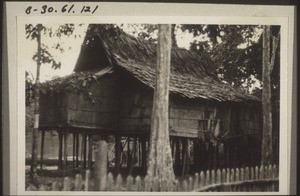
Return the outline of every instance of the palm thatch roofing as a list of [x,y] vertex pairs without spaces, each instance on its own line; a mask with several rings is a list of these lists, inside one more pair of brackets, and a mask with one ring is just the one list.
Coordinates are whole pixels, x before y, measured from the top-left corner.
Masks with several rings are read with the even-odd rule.
[[[135,37],[126,33],[118,28],[106,25],[93,24],[89,26],[74,72],[100,70],[108,66],[116,66],[126,70],[142,83],[152,88],[155,86],[155,73],[157,50],[156,44]],[[175,93],[188,98],[200,98],[208,100],[238,102],[256,102],[260,100],[256,97],[244,92],[229,85],[222,83],[217,77],[215,72],[216,68],[213,63],[208,54],[204,53],[200,55],[182,48],[172,47],[171,56],[170,92]]]

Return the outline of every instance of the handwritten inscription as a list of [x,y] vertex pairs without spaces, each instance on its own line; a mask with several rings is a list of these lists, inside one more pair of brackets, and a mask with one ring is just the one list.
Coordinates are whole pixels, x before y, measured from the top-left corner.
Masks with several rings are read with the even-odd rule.
[[25,9],[25,13],[29,15],[30,14],[35,14],[33,13],[40,14],[54,13],[73,14],[81,14],[85,13],[94,14],[97,10],[99,6],[98,5],[94,6],[86,6],[88,5],[80,6],[76,6],[73,4],[67,4],[60,7],[59,7],[44,5],[40,7],[37,7],[29,6]]

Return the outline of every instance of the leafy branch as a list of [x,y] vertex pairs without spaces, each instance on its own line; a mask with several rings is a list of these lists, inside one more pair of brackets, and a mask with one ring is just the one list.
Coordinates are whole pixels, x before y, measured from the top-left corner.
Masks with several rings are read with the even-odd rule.
[[35,87],[39,88],[41,94],[48,94],[50,95],[62,93],[62,92],[73,93],[80,95],[82,95],[89,101],[94,104],[98,104],[99,100],[92,89],[91,86],[98,82],[97,77],[93,73],[87,72],[79,72],[65,77],[53,79],[53,80],[42,83]]

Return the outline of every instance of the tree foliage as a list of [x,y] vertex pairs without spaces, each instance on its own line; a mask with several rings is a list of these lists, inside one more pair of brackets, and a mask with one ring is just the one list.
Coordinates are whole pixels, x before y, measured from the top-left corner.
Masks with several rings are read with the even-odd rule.
[[215,46],[212,51],[212,58],[214,62],[218,67],[217,72],[220,79],[225,82],[237,87],[241,87],[246,90],[251,88],[256,81],[261,79],[261,47],[259,43],[255,43],[247,48],[242,48],[234,47],[236,48],[226,49],[229,47],[225,44],[221,43]]
[[[41,24],[34,25],[32,24],[26,24],[25,27],[25,31],[26,37],[27,39],[36,40],[38,35],[38,31],[41,30],[43,36],[56,37],[60,38],[63,36],[71,36],[73,33],[75,29],[75,25],[73,24],[65,24],[61,25],[56,28],[51,27],[49,28]],[[52,68],[57,69],[61,68],[61,62],[59,62],[54,58],[49,49],[49,47],[42,43],[41,48],[41,64],[52,64]],[[59,42],[54,44],[52,47],[60,51],[60,52],[64,52],[64,47],[63,49],[62,43]],[[38,57],[38,53],[35,53],[32,58],[33,60],[37,62]]]
[[[224,82],[239,88],[242,88],[247,91],[255,86],[261,81],[261,53],[262,41],[259,39],[261,26],[253,25],[211,25],[189,24],[172,24],[172,38],[173,46],[177,45],[176,35],[180,29],[183,32],[188,32],[192,34],[194,38],[190,45],[189,50],[199,53],[208,53],[217,67],[217,73],[219,78]],[[126,25],[121,25],[121,28],[131,29],[131,34],[156,43],[157,33],[157,25],[147,24],[128,24]],[[207,39],[197,39],[204,36]]]
[[25,71],[25,92],[26,102],[26,106],[28,106],[33,102],[34,98],[33,90],[34,88],[34,84],[33,77],[29,72]]
[[217,72],[220,79],[224,82],[234,86],[243,88],[246,90],[250,89],[255,81],[261,79],[261,60],[260,56],[261,50],[261,44],[254,40],[253,39],[258,33],[259,26],[243,25],[181,25],[183,31],[188,31],[196,37],[204,34],[208,39],[205,41],[195,41],[191,43],[190,50],[197,52],[208,52],[212,58],[213,62],[218,66]]
[[53,80],[42,83],[36,87],[39,88],[40,92],[44,94],[51,95],[62,93],[74,93],[79,95],[83,95],[86,99],[92,103],[98,103],[99,100],[97,98],[94,94],[92,88],[90,88],[93,84],[98,83],[97,76],[92,73],[86,72],[77,72],[79,73],[74,73],[71,75],[65,77],[53,79]]
[[[56,26],[47,27],[41,24],[35,24],[37,25],[29,24],[25,24],[25,35],[27,39],[33,40],[37,40],[38,36],[38,31],[41,30],[41,36],[45,37],[54,38],[56,37],[60,39],[64,36],[69,37],[73,35],[75,39],[81,36],[73,33],[76,27],[74,24],[64,24]],[[65,52],[64,45],[62,41],[58,42],[52,43],[53,45],[51,46],[41,43],[41,53],[40,60],[42,65],[47,64],[51,65],[52,69],[61,69],[61,62],[52,55],[51,49],[57,50],[63,53]],[[34,84],[34,76],[30,72],[26,71],[25,75],[26,95],[26,106],[30,106],[30,105],[34,100],[34,90],[38,85]],[[38,54],[37,52],[33,54],[32,58],[36,63],[38,60]],[[82,27],[82,24],[77,25]],[[43,86],[45,85],[40,85]]]

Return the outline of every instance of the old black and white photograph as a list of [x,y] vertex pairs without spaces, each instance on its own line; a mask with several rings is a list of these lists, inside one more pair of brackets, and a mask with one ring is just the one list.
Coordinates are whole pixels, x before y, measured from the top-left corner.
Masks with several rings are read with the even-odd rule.
[[[111,191],[237,191],[278,191],[279,135],[279,122],[280,46],[280,26],[260,25],[163,24],[61,24],[53,26],[26,24],[24,37],[32,43],[32,60],[26,71],[26,190]],[[76,59],[75,64],[68,64],[62,61],[68,51],[68,58]],[[80,50],[77,56],[70,50]],[[78,42],[76,49],[71,46],[74,42]]]
[[[291,74],[290,49],[288,45],[290,27],[285,17],[231,17],[227,17],[217,13],[211,16],[165,16],[160,17],[154,10],[146,11],[145,16],[122,16],[114,11],[101,15],[106,4],[86,4],[27,4],[23,6],[25,17],[17,17],[16,41],[17,67],[17,132],[15,142],[17,146],[16,179],[18,194],[83,194],[160,194],[169,195],[192,194],[201,195],[216,192],[220,194],[281,194],[287,191],[289,176],[291,128],[290,124]],[[136,5],[143,9],[146,5]],[[146,15],[153,12],[153,16]]]

